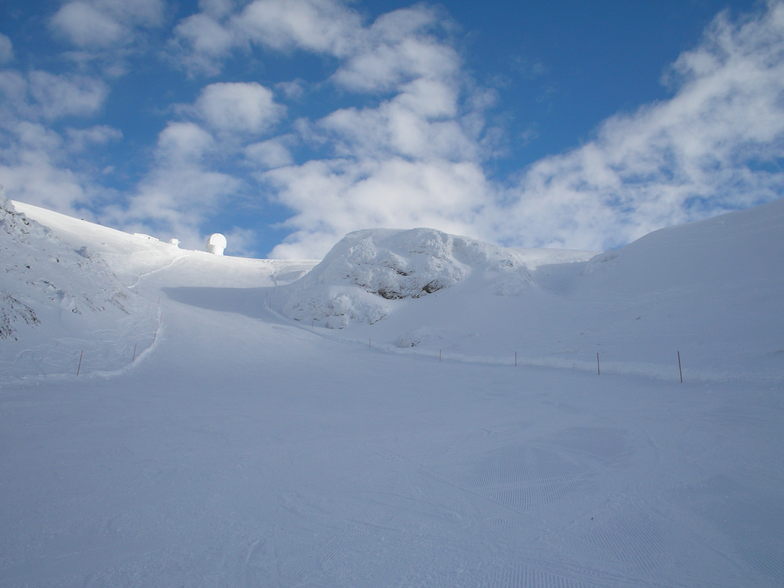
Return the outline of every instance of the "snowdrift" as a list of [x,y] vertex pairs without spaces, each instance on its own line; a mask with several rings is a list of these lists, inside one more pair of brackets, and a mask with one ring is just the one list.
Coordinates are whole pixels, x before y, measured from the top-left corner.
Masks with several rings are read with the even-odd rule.
[[481,283],[481,287],[498,295],[517,295],[531,285],[532,278],[523,253],[431,229],[419,228],[411,230],[376,229],[352,232],[334,246],[321,263],[302,279],[281,290],[277,297],[279,309],[283,314],[296,320],[330,328],[344,328],[352,323],[375,324],[402,306],[399,301],[422,298],[467,282]]
[[4,349],[0,356],[0,370],[4,378],[63,373],[72,373],[78,366],[78,357],[83,352],[105,369],[117,369],[131,362],[134,352],[140,354],[152,343],[157,325],[156,309],[152,304],[124,286],[101,258],[89,246],[83,245],[77,249],[67,245],[50,230],[15,210],[11,202],[5,201],[0,204],[0,256],[3,260],[3,271],[0,275],[0,346]]

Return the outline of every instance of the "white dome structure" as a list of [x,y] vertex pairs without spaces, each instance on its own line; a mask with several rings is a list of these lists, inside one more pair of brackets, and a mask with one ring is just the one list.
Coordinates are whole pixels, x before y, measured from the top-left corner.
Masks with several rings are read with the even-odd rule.
[[222,256],[225,249],[227,245],[226,237],[222,234],[218,233],[214,233],[208,237],[207,242],[206,248],[208,252],[217,255]]

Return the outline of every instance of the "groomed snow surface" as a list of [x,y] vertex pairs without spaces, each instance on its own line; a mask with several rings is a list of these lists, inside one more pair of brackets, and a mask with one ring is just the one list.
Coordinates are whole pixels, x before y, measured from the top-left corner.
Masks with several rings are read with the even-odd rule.
[[[595,256],[584,252],[505,249],[433,231],[364,231],[348,235],[321,263],[220,257],[122,233],[20,203],[4,203],[0,227],[2,337],[0,352],[0,586],[547,586],[780,586],[784,584],[784,440],[784,200],[758,208],[652,234],[624,249]],[[681,353],[684,383],[680,384],[675,352]]]

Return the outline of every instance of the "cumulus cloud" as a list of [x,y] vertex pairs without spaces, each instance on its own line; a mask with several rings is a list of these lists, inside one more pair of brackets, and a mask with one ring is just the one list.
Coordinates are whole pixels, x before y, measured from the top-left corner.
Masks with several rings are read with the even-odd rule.
[[[218,83],[205,86],[193,104],[180,106],[177,110],[184,120],[170,121],[158,136],[153,164],[123,207],[117,206],[105,210],[103,221],[134,230],[144,227],[164,237],[177,237],[188,247],[201,248],[201,227],[207,218],[229,202],[241,197],[247,189],[246,182],[233,170],[222,170],[223,166],[235,158],[249,162],[256,166],[273,167],[290,163],[290,156],[280,140],[257,141],[285,114],[285,109],[274,101],[272,92],[258,83]],[[228,228],[238,235],[247,243],[247,235],[236,228]]]
[[[472,91],[448,37],[435,35],[434,12],[421,6],[386,14],[355,37],[363,42],[342,60],[331,80],[352,91],[393,95],[365,108],[344,108],[299,127],[301,138],[330,151],[330,157],[260,173],[259,178],[275,190],[277,201],[294,210],[286,225],[294,231],[273,253],[282,256],[318,256],[346,231],[373,226],[407,227],[425,225],[519,246],[556,246],[597,250],[622,245],[654,229],[781,197],[784,186],[784,100],[784,3],[770,2],[758,12],[733,22],[726,12],[716,17],[696,48],[681,55],[667,73],[672,98],[605,120],[597,129],[594,139],[568,153],[543,159],[523,170],[511,185],[488,180],[483,173],[486,94]],[[417,60],[408,44],[425,49]]]
[[363,157],[403,156],[418,159],[474,160],[477,156],[477,145],[456,118],[457,112],[456,104],[457,90],[442,88],[443,92],[434,92],[438,95],[432,98],[430,93],[410,93],[406,86],[398,96],[375,107],[360,109],[351,108],[335,111],[320,121],[318,126],[328,134],[338,153],[342,155],[359,154]]
[[460,68],[460,59],[452,46],[444,42],[437,33],[443,33],[444,24],[448,22],[448,18],[429,7],[421,5],[412,8],[397,10],[381,16],[361,36],[361,41],[356,45],[348,58],[333,76],[335,82],[355,91],[373,92],[394,90],[399,84],[418,79],[435,79],[446,80],[457,74]]
[[154,156],[154,165],[141,181],[125,206],[113,206],[104,210],[101,218],[105,222],[133,230],[152,231],[164,238],[177,237],[188,247],[201,248],[201,238],[199,228],[205,217],[214,212],[221,201],[238,190],[240,180],[212,168],[209,160],[214,153],[217,143],[210,133],[194,122],[170,122],[159,134]]
[[85,203],[89,198],[82,179],[72,170],[57,165],[44,151],[24,150],[14,162],[0,162],[0,184],[4,189],[4,195],[10,198],[77,215],[75,205],[79,203]]
[[209,75],[217,75],[220,71],[222,62],[237,45],[239,40],[231,29],[210,14],[200,13],[186,18],[175,27],[175,36],[171,43],[175,56],[175,62],[184,65],[189,71],[203,73]]
[[69,152],[65,141],[61,135],[44,124],[1,116],[0,131],[0,183],[3,187],[5,196],[71,214],[85,216],[77,208],[87,203],[96,194],[93,185],[79,169],[71,166],[68,158]]
[[164,8],[162,0],[76,0],[64,3],[51,18],[49,24],[53,31],[74,45],[81,48],[104,48],[115,45],[128,43],[132,38],[134,30],[139,27],[151,27],[158,26],[163,22]]
[[[252,81],[208,84],[159,133],[150,168],[124,206],[107,210],[104,220],[130,227],[152,227],[197,246],[205,217],[256,192],[292,211],[285,225],[292,233],[273,253],[289,257],[318,257],[348,231],[375,226],[409,227],[426,226],[519,246],[548,245],[596,249],[620,245],[653,229],[782,196],[784,183],[784,3],[770,1],[756,13],[735,21],[723,13],[713,22],[696,48],[681,55],[667,73],[670,98],[603,121],[590,141],[566,153],[537,161],[510,178],[487,179],[485,171],[498,130],[487,127],[486,109],[493,107],[493,93],[473,85],[452,39],[450,21],[439,9],[420,4],[366,22],[353,3],[336,0],[199,0],[200,12],[177,23],[169,48],[191,73],[218,74],[229,57],[241,52],[308,52],[327,57],[326,85],[295,80],[268,88]],[[0,181],[20,189],[48,190],[60,181],[71,203],[89,198],[90,188],[62,163],[63,153],[117,139],[119,134],[100,125],[77,130],[68,118],[99,113],[109,89],[94,77],[0,71],[0,125],[16,151],[0,160]],[[64,4],[50,23],[65,39],[86,50],[125,46],[138,28],[162,23],[162,2],[153,0],[124,4],[118,0],[75,0]],[[283,136],[274,136],[288,112],[280,101],[300,99],[327,90],[331,99],[348,97],[344,105],[293,121]],[[58,133],[42,124],[63,119],[71,127]],[[80,25],[70,14],[88,14]]]
[[156,153],[158,162],[168,164],[195,163],[201,160],[214,145],[213,137],[206,131],[196,124],[191,122],[172,122],[159,134]]
[[268,129],[284,115],[285,109],[274,101],[272,92],[258,83],[216,83],[208,86],[203,89],[195,105],[197,111],[210,127],[217,130],[238,133],[259,133]]
[[285,167],[268,172],[264,177],[276,188],[281,202],[298,212],[285,223],[295,231],[272,255],[291,258],[309,258],[321,256],[344,234],[360,227],[437,227],[456,234],[473,233],[482,199],[490,190],[480,166],[472,163],[439,161],[417,162],[396,157],[381,161],[336,159],[327,161],[311,161],[301,166]]
[[361,25],[361,19],[357,13],[347,8],[343,2],[335,0],[255,0],[247,5],[240,14],[235,17],[232,24],[234,28],[250,41],[279,50],[301,49],[338,56],[346,55],[356,42],[355,38]]
[[247,163],[257,168],[259,167],[266,169],[288,166],[294,163],[293,158],[289,150],[280,139],[273,139],[265,141],[259,142],[249,145],[245,148],[244,153]]
[[5,98],[4,110],[6,116],[30,119],[44,118],[50,120],[71,116],[85,117],[94,115],[102,108],[108,93],[108,86],[100,79],[88,76],[63,74],[54,74],[43,71],[33,71],[26,74],[10,70],[0,72],[0,92]]
[[[428,224],[447,229],[466,230],[489,189],[478,164],[482,126],[469,120],[475,107],[461,107],[461,101],[471,102],[459,77],[460,59],[444,35],[449,25],[444,14],[423,5],[386,14],[369,25],[345,2],[334,0],[255,0],[242,7],[229,3],[201,4],[201,12],[177,24],[174,43],[179,58],[191,72],[214,74],[235,50],[255,47],[284,52],[299,50],[332,56],[338,60],[331,83],[349,91],[381,95],[377,102],[362,108],[341,108],[318,120],[299,119],[286,139],[270,139],[247,144],[241,149],[246,164],[257,168],[256,179],[277,191],[274,200],[291,208],[295,215],[287,224],[295,234],[274,253],[318,255],[346,231],[380,223],[389,225]],[[247,84],[210,84],[203,91],[191,110],[230,150],[243,143],[244,132],[267,133],[285,112],[265,87]],[[295,165],[291,145],[298,142],[325,153],[326,159]],[[296,81],[278,86],[287,99],[302,97],[304,82]]]
[[681,55],[671,69],[668,80],[675,92],[671,99],[646,106],[633,113],[614,116],[600,125],[595,139],[571,152],[539,161],[526,170],[519,182],[507,196],[513,204],[495,210],[494,231],[508,242],[517,244],[552,245],[597,249],[621,245],[659,227],[691,220],[781,197],[784,179],[780,164],[784,150],[784,3],[770,2],[764,11],[735,23],[724,12],[715,19],[696,48]]
[[89,116],[95,114],[103,105],[108,93],[108,87],[103,81],[89,76],[69,75],[57,75],[42,71],[34,71],[29,74],[29,91],[44,117],[48,119],[54,119],[66,116]]
[[0,71],[0,182],[4,187],[7,196],[69,213],[75,214],[78,205],[87,203],[96,192],[94,185],[81,167],[69,159],[70,154],[91,140],[98,140],[100,135],[110,136],[109,127],[65,131],[68,141],[52,126],[60,119],[93,117],[103,106],[108,90],[105,84],[97,79],[84,76],[60,75],[39,71],[26,73],[10,70]]
[[254,46],[283,51],[301,50],[338,56],[346,55],[356,44],[356,37],[361,31],[361,17],[341,0],[254,0],[241,7],[230,1],[201,2],[201,12],[186,18],[176,26],[170,48],[177,63],[181,64],[191,73],[215,75],[221,72],[223,61],[237,49],[246,49]]
[[353,37],[358,41],[339,63],[331,81],[345,89],[374,96],[368,106],[338,109],[316,121],[299,121],[297,128],[301,142],[326,151],[326,158],[257,173],[257,177],[274,191],[276,201],[295,211],[285,225],[294,230],[285,243],[276,248],[273,255],[317,257],[348,231],[375,226],[411,227],[428,225],[448,231],[475,234],[480,211],[494,190],[481,171],[483,126],[481,112],[487,102],[474,97],[474,89],[459,76],[460,60],[442,30],[448,25],[441,14],[425,5],[385,14],[369,26],[358,29]]
[[69,41],[78,46],[83,47],[95,46],[104,47],[116,43],[122,38],[124,31],[121,25],[107,14],[84,2],[73,2],[63,5],[52,18],[51,23],[52,27],[66,37]]

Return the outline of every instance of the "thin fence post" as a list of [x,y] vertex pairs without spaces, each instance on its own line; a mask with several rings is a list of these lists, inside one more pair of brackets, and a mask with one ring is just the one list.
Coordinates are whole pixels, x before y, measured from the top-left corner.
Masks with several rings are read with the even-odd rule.
[[133,352],[132,363],[135,361],[137,348],[137,344],[134,344]]
[[368,339],[368,347],[371,348],[372,348],[372,341],[370,337]]
[[597,375],[601,375],[600,366],[600,359],[599,352],[596,352],[597,370]]
[[443,350],[439,349],[439,361],[442,361],[442,351]]
[[680,383],[683,383],[683,376],[682,369],[681,358],[679,350],[677,352],[676,350],[678,363],[679,375]]
[[514,364],[516,368],[518,365],[518,358],[516,350],[514,353]]
[[81,353],[80,354],[77,368],[76,375],[77,376],[79,376],[82,362],[83,354],[84,353],[83,350],[79,352]]

